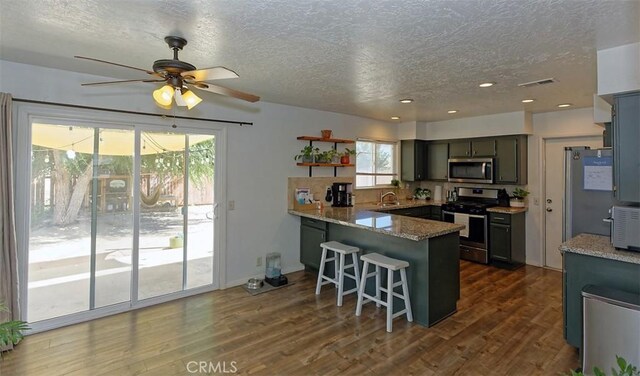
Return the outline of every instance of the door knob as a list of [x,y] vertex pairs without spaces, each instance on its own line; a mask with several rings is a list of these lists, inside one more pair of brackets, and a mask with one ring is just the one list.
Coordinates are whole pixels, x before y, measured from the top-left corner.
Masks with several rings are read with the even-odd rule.
[[546,202],[550,204],[551,202],[552,204],[552,199],[546,199]]
[[550,207],[547,207],[546,210],[547,212],[551,212],[554,210]]

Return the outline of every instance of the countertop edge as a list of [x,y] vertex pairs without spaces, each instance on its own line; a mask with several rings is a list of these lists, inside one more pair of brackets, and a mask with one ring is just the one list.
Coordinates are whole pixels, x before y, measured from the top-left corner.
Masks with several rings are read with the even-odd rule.
[[[361,229],[387,235],[415,241],[420,241],[457,232],[465,228],[463,225],[458,225],[447,223],[450,227],[449,229],[427,233],[423,235],[414,235],[406,233],[401,233],[380,229],[376,229],[354,223],[339,220],[332,218],[321,216],[317,214],[317,210],[302,211],[293,209],[288,209],[288,213],[294,215],[323,221]],[[403,220],[428,221],[432,221],[430,220],[417,218],[403,217]]]
[[[560,245],[559,250],[563,253],[567,252],[577,254],[601,258],[640,265],[640,253],[625,250],[615,249],[611,244],[608,237],[599,235],[585,234],[581,234]],[[579,243],[584,242],[590,246],[586,246]]]
[[528,208],[526,207],[503,207],[497,206],[499,207],[491,207],[486,209],[488,213],[489,212],[507,214],[515,214],[527,212]]

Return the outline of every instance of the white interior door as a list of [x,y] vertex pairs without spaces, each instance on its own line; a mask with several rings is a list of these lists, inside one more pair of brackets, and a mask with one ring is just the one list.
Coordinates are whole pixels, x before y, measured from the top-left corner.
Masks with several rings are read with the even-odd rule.
[[562,242],[564,193],[564,151],[565,147],[589,146],[593,149],[602,147],[602,138],[598,136],[590,137],[563,138],[553,139],[546,139],[544,146],[544,166],[545,186],[542,204],[545,208],[545,260],[544,265],[551,268],[562,269],[562,260],[561,255],[558,249]]

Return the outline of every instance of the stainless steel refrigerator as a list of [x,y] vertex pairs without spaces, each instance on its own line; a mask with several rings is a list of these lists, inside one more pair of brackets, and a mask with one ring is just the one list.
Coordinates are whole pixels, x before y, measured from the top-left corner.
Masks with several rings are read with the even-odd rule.
[[581,233],[586,233],[610,236],[610,223],[604,220],[610,217],[609,211],[614,204],[613,189],[613,155],[611,149],[589,149],[589,147],[566,147],[565,152],[565,188],[564,211],[563,242]]

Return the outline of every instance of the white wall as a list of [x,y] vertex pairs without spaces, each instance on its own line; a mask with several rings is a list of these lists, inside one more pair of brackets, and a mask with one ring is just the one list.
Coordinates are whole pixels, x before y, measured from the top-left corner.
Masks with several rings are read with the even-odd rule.
[[[227,282],[231,284],[245,282],[248,277],[264,272],[263,267],[256,268],[256,258],[275,251],[282,252],[284,272],[301,268],[299,261],[299,219],[286,213],[287,176],[307,176],[308,169],[295,166],[293,158],[306,143],[295,139],[300,135],[320,135],[320,129],[332,129],[335,137],[344,138],[366,137],[397,140],[397,125],[359,117],[263,102],[249,104],[203,92],[204,101],[191,111],[178,111],[177,115],[255,122],[253,127],[228,126],[227,200],[235,200],[235,210],[227,213],[227,259],[226,266]],[[100,77],[9,62],[0,60],[0,91],[10,93],[16,98],[156,113],[170,113],[155,106],[151,97],[152,84],[128,84],[106,87],[81,87],[79,83],[109,80]],[[314,169],[314,176],[331,176],[333,169]],[[354,174],[352,168],[340,171],[339,175]],[[263,96],[268,100],[268,93],[254,93]]]
[[526,112],[511,112],[473,117],[463,118],[434,122],[418,122],[416,133],[420,139],[433,140],[480,137],[489,136],[521,134],[529,134],[532,132],[531,127],[531,114]]
[[526,259],[528,264],[541,265],[543,260],[542,255],[544,243],[544,230],[543,226],[544,210],[544,205],[533,205],[536,200],[540,203],[544,202],[544,197],[540,197],[543,191],[541,179],[541,163],[542,143],[545,138],[575,137],[584,136],[602,135],[603,128],[593,123],[593,108],[584,108],[580,109],[533,114],[533,134],[528,137],[528,188],[530,192],[529,203],[529,209],[526,215]]
[[597,62],[598,94],[601,96],[640,90],[640,43],[634,43],[597,51]]

